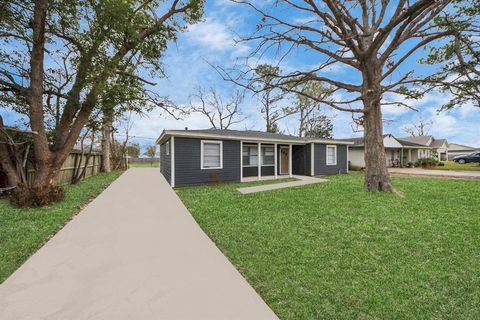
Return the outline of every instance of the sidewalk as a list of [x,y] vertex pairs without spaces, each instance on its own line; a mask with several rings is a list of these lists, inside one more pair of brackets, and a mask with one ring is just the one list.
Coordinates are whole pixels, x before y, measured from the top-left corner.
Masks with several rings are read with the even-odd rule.
[[278,319],[260,297],[199,227],[174,192],[156,169],[130,169],[115,182],[68,224],[18,270],[0,286],[0,319],[110,319],[272,319]]

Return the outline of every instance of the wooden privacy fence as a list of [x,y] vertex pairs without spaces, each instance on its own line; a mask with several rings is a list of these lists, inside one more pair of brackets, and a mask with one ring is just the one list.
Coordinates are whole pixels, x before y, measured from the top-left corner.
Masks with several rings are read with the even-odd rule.
[[[64,182],[68,183],[72,181],[73,176],[76,169],[80,170],[81,173],[87,161],[88,155],[86,153],[82,155],[81,151],[74,150],[70,154],[62,166],[59,178],[60,183]],[[100,168],[102,160],[102,155],[98,152],[92,152],[89,159],[86,167],[84,176],[81,179],[94,175],[100,172]],[[27,166],[26,170],[27,176],[27,181],[30,186],[32,185],[35,174],[35,170],[31,162],[27,162]]]
[[160,158],[143,158],[129,157],[128,160],[129,163],[158,163],[160,162]]

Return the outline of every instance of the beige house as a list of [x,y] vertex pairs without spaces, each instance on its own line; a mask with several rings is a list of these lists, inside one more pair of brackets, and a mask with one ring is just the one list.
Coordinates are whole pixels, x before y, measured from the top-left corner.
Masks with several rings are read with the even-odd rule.
[[[437,157],[441,160],[444,161],[448,159],[448,142],[444,139],[436,139],[431,136],[424,136],[397,138],[390,134],[384,135],[384,143],[387,159],[386,159],[388,167],[408,165],[409,161],[413,163],[419,159],[433,157]],[[364,154],[364,138],[353,138],[347,140],[355,142],[349,148],[349,161],[352,166],[363,167],[365,166]]]

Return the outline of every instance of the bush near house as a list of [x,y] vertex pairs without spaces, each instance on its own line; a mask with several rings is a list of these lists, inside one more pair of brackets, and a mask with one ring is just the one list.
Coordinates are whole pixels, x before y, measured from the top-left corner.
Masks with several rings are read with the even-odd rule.
[[435,167],[437,166],[439,162],[438,159],[437,159],[433,157],[428,157],[430,158],[422,158],[417,160],[415,164],[415,167],[430,168]]

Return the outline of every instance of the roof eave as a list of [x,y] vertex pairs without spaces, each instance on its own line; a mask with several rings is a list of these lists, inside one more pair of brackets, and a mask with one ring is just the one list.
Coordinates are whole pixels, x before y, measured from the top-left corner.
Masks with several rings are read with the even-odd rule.
[[306,139],[305,141],[282,139],[257,138],[253,137],[241,136],[233,136],[223,135],[204,133],[184,132],[172,131],[164,130],[157,140],[156,139],[156,144],[160,144],[164,139],[164,138],[169,136],[176,137],[187,137],[202,138],[235,140],[239,140],[253,142],[255,141],[262,142],[278,143],[299,144],[317,143],[326,144],[351,145],[355,142],[347,141],[329,140],[321,139]]

